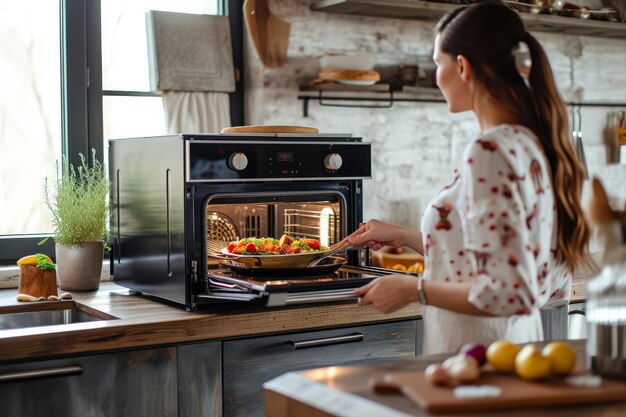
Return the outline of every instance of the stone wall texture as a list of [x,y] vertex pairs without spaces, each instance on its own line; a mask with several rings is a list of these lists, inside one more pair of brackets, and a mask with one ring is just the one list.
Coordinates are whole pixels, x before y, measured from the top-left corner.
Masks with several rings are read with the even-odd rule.
[[[310,11],[309,0],[274,0],[269,2],[272,13],[291,23],[287,63],[282,68],[264,68],[248,38],[245,47],[246,124],[299,125],[317,127],[323,133],[350,133],[372,143],[372,159],[373,179],[364,182],[364,219],[376,218],[419,228],[420,215],[425,205],[444,183],[451,179],[460,154],[468,140],[480,131],[471,113],[449,114],[445,103],[397,102],[389,109],[371,109],[321,106],[315,101],[310,102],[309,117],[303,117],[302,101],[297,99],[299,86],[314,78],[319,70],[318,57],[326,53],[344,53],[367,52],[375,54],[377,70],[402,64],[415,64],[431,57],[434,22],[343,15]],[[566,101],[594,101],[626,103],[626,39],[620,40],[535,32],[550,59],[559,89]],[[613,144],[617,111],[626,109],[614,107],[582,107],[581,128],[590,175],[600,177],[613,198],[621,205],[626,201],[626,155],[622,156],[622,164],[615,162],[618,149]]]

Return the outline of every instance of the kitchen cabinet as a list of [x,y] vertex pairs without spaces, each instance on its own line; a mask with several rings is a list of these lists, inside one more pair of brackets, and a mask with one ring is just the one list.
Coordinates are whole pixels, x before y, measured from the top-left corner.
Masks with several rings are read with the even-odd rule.
[[566,306],[555,309],[551,309],[541,310],[541,314],[544,336],[544,340],[567,339],[568,331],[568,308]]
[[572,303],[568,306],[567,327],[567,339],[587,339],[586,302],[575,302],[577,303]]
[[4,417],[63,417],[74,416],[79,417],[176,416],[178,412],[176,361],[176,348],[158,348],[85,356],[54,360],[38,361],[0,366],[0,414]]
[[178,380],[178,417],[221,417],[222,405],[222,355],[221,342],[209,342],[180,345],[177,348]]
[[223,375],[224,417],[251,417],[264,415],[262,383],[287,372],[317,367],[363,363],[386,359],[400,359],[415,358],[416,346],[421,346],[421,320],[407,320],[403,321],[318,331],[227,341],[223,343]]

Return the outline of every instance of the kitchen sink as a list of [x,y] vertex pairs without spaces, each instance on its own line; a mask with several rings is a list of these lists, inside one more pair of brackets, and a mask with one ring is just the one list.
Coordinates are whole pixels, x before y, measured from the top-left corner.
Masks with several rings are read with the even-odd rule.
[[0,309],[0,330],[17,329],[40,326],[48,326],[116,319],[118,318],[100,311],[72,301],[60,301],[58,302],[34,302],[27,305],[20,305],[10,306]]

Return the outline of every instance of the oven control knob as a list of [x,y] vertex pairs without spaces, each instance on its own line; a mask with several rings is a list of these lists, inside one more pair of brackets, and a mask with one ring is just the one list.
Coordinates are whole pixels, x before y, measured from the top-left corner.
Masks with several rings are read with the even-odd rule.
[[333,154],[326,155],[324,158],[324,165],[327,170],[335,171],[342,167],[342,157],[337,153],[331,153]]
[[237,171],[241,171],[245,169],[248,165],[248,159],[245,154],[241,152],[238,152],[231,155],[228,160],[228,167],[233,170]]

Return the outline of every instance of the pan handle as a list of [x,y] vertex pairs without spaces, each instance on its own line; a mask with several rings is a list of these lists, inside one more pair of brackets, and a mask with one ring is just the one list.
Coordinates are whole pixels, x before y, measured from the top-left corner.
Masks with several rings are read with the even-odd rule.
[[324,338],[313,339],[300,341],[288,341],[289,344],[290,342],[295,350],[307,348],[317,347],[347,343],[359,342],[364,340],[363,334],[359,333],[354,333],[354,334]]

